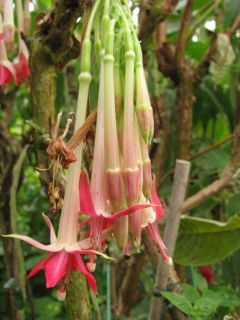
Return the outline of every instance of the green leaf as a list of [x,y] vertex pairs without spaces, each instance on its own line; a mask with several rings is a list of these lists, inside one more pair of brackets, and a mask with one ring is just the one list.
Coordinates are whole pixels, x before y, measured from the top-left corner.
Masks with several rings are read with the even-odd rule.
[[239,198],[240,200],[240,194],[238,193],[236,194],[234,194],[228,201],[226,207],[226,211],[227,215],[233,215],[238,213],[236,212],[240,212],[240,203]]
[[37,298],[34,300],[36,309],[39,313],[36,318],[38,320],[43,320],[60,319],[56,317],[59,315],[59,314],[61,310],[62,306],[58,301],[53,299],[54,298],[46,297],[40,297],[42,298]]
[[208,317],[216,311],[221,301],[208,298],[202,297],[201,298],[197,300],[194,306],[193,311],[194,316],[198,316],[199,317],[201,316],[202,319],[209,319]]
[[183,294],[187,299],[190,303],[195,303],[195,301],[199,298],[199,294],[196,289],[192,285],[188,284],[182,284],[181,286],[183,290]]
[[228,27],[229,26],[233,23],[233,22],[235,18],[240,11],[240,1],[232,0],[225,0],[224,3],[225,20]]
[[238,293],[234,290],[226,286],[221,286],[213,288],[213,290],[208,290],[204,296],[212,300],[219,301],[221,306],[224,307],[231,308],[235,308],[240,306],[240,294]]
[[170,292],[161,292],[162,296],[164,297],[171,303],[184,313],[188,315],[191,315],[193,311],[193,308],[191,304],[188,300],[184,295],[177,294]]
[[197,266],[211,264],[218,262],[230,255],[240,248],[240,239],[239,235],[240,231],[240,216],[234,216],[224,223],[206,219],[196,218],[183,216],[181,220],[180,230],[174,255],[174,261],[182,265],[193,265]]
[[206,293],[204,292],[208,291],[208,284],[206,280],[196,269],[192,267],[191,270],[192,268],[192,275],[193,279],[194,287],[200,291],[202,293]]

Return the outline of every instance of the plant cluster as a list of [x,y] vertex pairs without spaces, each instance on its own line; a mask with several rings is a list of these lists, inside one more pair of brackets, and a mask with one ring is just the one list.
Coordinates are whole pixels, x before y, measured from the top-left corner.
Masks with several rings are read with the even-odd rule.
[[[48,216],[43,215],[50,231],[50,245],[45,245],[27,236],[13,234],[8,236],[23,240],[41,250],[47,251],[48,255],[35,266],[27,277],[30,278],[42,269],[45,269],[46,287],[54,287],[60,282],[59,294],[65,295],[65,284],[70,273],[78,269],[84,274],[91,288],[97,293],[96,282],[92,274],[95,269],[94,255],[99,255],[108,258],[102,251],[106,248],[106,240],[114,235],[119,248],[128,256],[130,248],[134,251],[139,251],[141,240],[141,232],[144,227],[151,239],[159,248],[164,261],[168,264],[172,263],[171,258],[167,255],[166,248],[162,240],[156,223],[163,217],[164,212],[156,191],[151,171],[151,165],[148,148],[153,136],[154,125],[152,109],[144,73],[141,47],[136,35],[127,2],[121,5],[118,1],[104,1],[96,0],[88,22],[85,36],[82,44],[81,65],[81,72],[79,76],[79,90],[75,126],[75,134],[67,144],[63,141],[71,121],[67,123],[65,132],[58,138],[57,135],[61,114],[59,114],[53,137],[48,147],[47,152],[51,159],[57,160],[59,165],[65,168],[69,167],[66,184],[65,194],[57,237]],[[99,62],[99,84],[95,144],[89,184],[87,170],[82,167],[82,155],[83,151],[80,132],[84,128],[89,94],[89,87],[91,80],[91,64],[92,30],[94,31],[95,57]],[[79,239],[79,231],[84,225],[88,226],[85,238]],[[79,225],[79,214],[84,214],[90,216]],[[86,266],[81,257],[83,255],[89,255],[90,259]]]

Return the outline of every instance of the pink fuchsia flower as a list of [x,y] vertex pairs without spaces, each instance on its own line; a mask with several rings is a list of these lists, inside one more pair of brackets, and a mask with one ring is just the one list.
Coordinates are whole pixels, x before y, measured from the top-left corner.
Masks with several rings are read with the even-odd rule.
[[41,270],[45,270],[46,283],[46,287],[49,288],[56,286],[59,282],[64,280],[71,272],[78,270],[83,273],[93,291],[97,293],[97,288],[95,279],[92,274],[88,270],[83,261],[80,255],[101,255],[107,258],[107,256],[94,250],[88,249],[92,246],[89,238],[72,244],[70,243],[60,241],[56,236],[55,232],[50,220],[47,216],[43,215],[44,219],[46,222],[50,230],[50,245],[45,245],[27,236],[14,234],[3,236],[6,237],[10,237],[22,240],[39,249],[50,253],[36,265],[27,276],[27,280],[28,279],[37,274]]
[[154,126],[153,112],[145,78],[143,66],[141,65],[137,65],[136,72],[136,111],[138,118],[139,125],[143,139],[147,145],[150,145],[153,136]]
[[15,76],[15,71],[13,66],[11,62],[8,60],[7,55],[4,39],[3,29],[2,22],[2,17],[0,14],[0,85],[6,85],[10,84],[13,80]]
[[[108,52],[103,58],[104,76],[104,98],[104,141],[105,153],[104,155],[106,183],[106,189],[108,197],[114,210],[118,210],[124,207],[126,203],[126,200],[124,194],[121,163],[120,160],[120,156],[118,140],[116,118],[115,102],[114,85],[114,58],[112,52]],[[108,34],[108,40],[111,34],[113,37],[113,32]]]
[[[79,186],[80,196],[80,209],[81,213],[89,215],[91,219],[87,219],[86,223],[91,223],[94,219],[98,218],[101,226],[98,230],[95,226],[95,232],[98,232],[98,238],[102,240],[101,233],[106,228],[105,232],[104,240],[106,236],[111,234],[111,229],[109,233],[109,230],[111,225],[118,219],[129,215],[142,214],[142,220],[144,214],[145,216],[144,223],[139,220],[142,228],[145,227],[151,239],[159,248],[165,262],[171,265],[172,259],[166,254],[166,248],[164,244],[158,229],[156,222],[160,220],[164,215],[164,211],[160,201],[157,194],[154,181],[152,184],[152,188],[151,192],[150,201],[145,201],[145,203],[141,203],[136,205],[133,205],[127,208],[114,213],[113,214],[96,209],[93,202],[91,192],[89,187],[87,174],[85,170],[83,169],[80,176]],[[128,252],[130,245],[128,241],[126,241],[125,251]],[[119,223],[123,223],[125,222],[121,219]],[[84,194],[84,196],[80,195]]]
[[16,79],[17,85],[20,85],[23,81],[25,79],[27,83],[28,87],[29,85],[29,80],[28,80],[30,76],[30,70],[28,61],[29,59],[29,52],[27,47],[25,43],[22,39],[19,39],[19,51],[18,60],[14,65],[16,72]]
[[135,122],[134,99],[134,63],[135,55],[133,51],[127,51],[125,54],[125,61],[126,65],[125,70],[125,79],[124,102],[124,108],[123,131],[123,176],[125,192],[126,197],[128,205],[137,204],[140,196],[140,190],[141,176],[137,161],[137,151],[136,140],[134,139],[135,131]]
[[[102,216],[103,218],[107,220],[112,221],[117,218],[134,213],[138,210],[147,208],[152,207],[156,207],[159,205],[157,204],[149,203],[132,205],[124,209],[118,211],[112,214],[113,210],[103,211],[97,209],[99,208],[95,208],[92,197],[88,181],[88,178],[87,173],[85,169],[83,169],[80,176],[79,186],[80,198],[80,212],[84,214],[88,215],[92,217]],[[85,196],[80,196],[83,194]]]
[[[163,218],[165,213],[156,191],[155,182],[153,179],[150,198],[150,202],[157,204],[159,205],[154,208],[154,213],[153,210],[149,210],[148,214],[147,215],[148,224],[146,226],[146,230],[152,242],[158,246],[161,254],[165,263],[169,264],[167,265],[172,265],[172,258],[167,255],[167,249],[161,237],[157,224],[157,222]],[[146,219],[146,215],[145,218]],[[145,221],[146,224],[146,220]]]

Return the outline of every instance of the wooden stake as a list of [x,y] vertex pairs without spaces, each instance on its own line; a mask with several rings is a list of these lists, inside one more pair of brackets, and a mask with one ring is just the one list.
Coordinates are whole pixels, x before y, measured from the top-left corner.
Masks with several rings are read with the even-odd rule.
[[[190,168],[190,161],[178,160],[177,159],[172,190],[170,201],[169,211],[167,217],[166,225],[163,239],[168,251],[168,255],[173,256],[178,232],[180,222],[181,214],[181,209],[185,196],[189,174]],[[150,309],[149,313],[148,320],[155,320],[160,319],[160,315],[162,308],[163,303],[163,299],[160,294],[161,291],[166,289],[168,279],[169,269],[170,267],[163,263],[161,256],[158,265],[155,279],[154,292],[151,301]]]

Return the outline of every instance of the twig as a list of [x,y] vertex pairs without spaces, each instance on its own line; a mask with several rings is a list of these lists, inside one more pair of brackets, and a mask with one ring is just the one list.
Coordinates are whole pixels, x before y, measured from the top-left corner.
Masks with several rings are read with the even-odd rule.
[[[177,160],[172,191],[170,201],[169,213],[168,213],[166,225],[164,233],[164,240],[165,244],[168,249],[168,255],[173,256],[176,241],[177,237],[181,214],[181,209],[184,199],[188,180],[190,168],[190,162],[182,160]],[[154,320],[159,318],[162,309],[163,299],[159,295],[160,291],[165,289],[167,285],[169,271],[169,267],[164,264],[162,258],[159,261],[155,279],[154,294],[151,301],[150,310],[148,320]]]
[[222,173],[220,178],[216,180],[196,194],[187,199],[183,204],[182,209],[182,213],[196,207],[202,202],[221,190],[225,187],[229,185],[234,178],[236,173],[236,169],[240,162],[240,138],[238,134],[240,127],[240,100],[236,113],[236,117],[238,124],[235,131],[235,140],[233,145],[231,158]]
[[[214,55],[216,48],[217,35],[214,33],[213,32],[210,45],[208,49],[203,56],[201,60],[195,68],[194,71],[194,75],[195,79],[197,82],[201,81],[202,77],[206,74],[210,63],[213,55]],[[205,71],[206,69],[206,73]]]
[[[199,157],[212,150],[233,139],[234,139],[235,135],[236,134],[231,134],[231,135],[225,138],[219,142],[209,146],[188,157],[187,158],[186,160],[190,161],[194,160]],[[171,176],[172,176],[174,172],[174,168],[173,168],[167,172],[162,178],[159,184],[161,186],[166,180],[167,179]]]
[[191,8],[192,8],[193,0],[188,0],[188,1],[184,10],[183,16],[182,16],[180,28],[176,46],[176,63],[177,67],[180,66],[182,60],[184,55],[184,51],[186,43],[185,31],[186,27],[188,24],[190,16]]
[[[196,22],[192,29],[189,33],[187,37],[187,38],[186,42],[188,43],[192,38],[197,28],[203,24],[203,23],[208,17],[212,12],[214,8],[214,4],[212,3],[205,3],[198,11],[198,15],[197,15],[199,18]],[[203,9],[204,11],[204,13],[202,15],[201,12]]]
[[235,19],[233,23],[228,32],[229,37],[231,38],[236,31],[240,28],[240,15],[238,15]]

